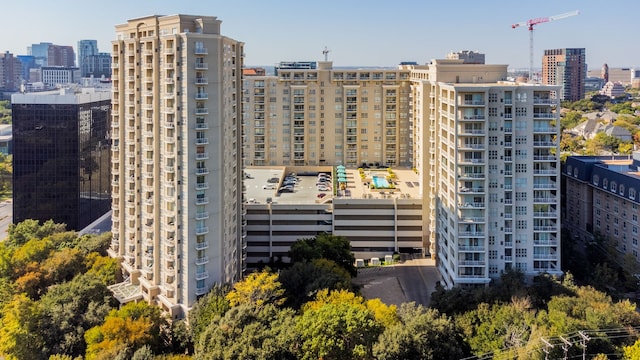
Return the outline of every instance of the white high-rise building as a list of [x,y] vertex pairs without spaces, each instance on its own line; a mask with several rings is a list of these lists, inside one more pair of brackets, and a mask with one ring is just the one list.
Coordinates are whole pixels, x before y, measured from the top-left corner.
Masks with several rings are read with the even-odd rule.
[[123,259],[122,266],[127,280],[112,289],[121,302],[142,299],[159,305],[174,317],[182,317],[200,295],[205,294],[214,284],[238,281],[243,270],[242,201],[242,155],[241,80],[243,56],[243,44],[220,34],[221,21],[211,16],[172,15],[137,18],[116,26],[116,40],[112,42],[113,85],[112,150],[113,238],[110,253]]
[[560,199],[559,126],[559,100],[551,97],[560,87],[506,82],[507,65],[463,64],[463,60],[435,60],[427,66],[414,66],[411,71],[414,130],[415,165],[422,175],[424,208],[431,248],[446,286],[486,284],[510,268],[521,270],[526,276],[542,273],[560,274]]

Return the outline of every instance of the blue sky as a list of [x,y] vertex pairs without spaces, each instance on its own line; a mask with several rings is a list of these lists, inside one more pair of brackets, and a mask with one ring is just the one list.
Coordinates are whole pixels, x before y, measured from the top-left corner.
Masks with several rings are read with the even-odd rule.
[[534,66],[539,67],[544,48],[585,47],[589,69],[599,69],[605,62],[611,67],[640,66],[640,49],[638,45],[640,6],[639,0],[616,0],[614,8],[603,1],[583,0],[484,0],[438,0],[341,0],[299,1],[283,0],[112,0],[100,2],[77,0],[32,0],[28,1],[8,1],[2,4],[3,19],[0,23],[0,50],[24,55],[29,44],[43,42],[76,46],[79,39],[97,39],[100,51],[109,51],[111,41],[115,35],[114,24],[124,23],[129,19],[154,14],[168,15],[173,14],[213,15],[222,20],[222,34],[245,42],[246,65],[273,65],[280,61],[307,60],[323,60],[322,50],[326,45],[331,51],[328,58],[337,66],[394,66],[403,61],[426,63],[435,58],[443,58],[449,51],[467,49],[485,53],[487,63],[508,65],[513,68],[527,68],[529,63],[529,36],[526,28],[511,29],[511,24],[532,18],[550,16],[579,9],[581,15],[539,25],[534,33]]

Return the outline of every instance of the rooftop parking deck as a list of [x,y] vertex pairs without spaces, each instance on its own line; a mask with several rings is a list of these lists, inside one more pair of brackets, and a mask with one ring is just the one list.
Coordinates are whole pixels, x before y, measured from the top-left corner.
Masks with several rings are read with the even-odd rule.
[[[341,198],[368,199],[422,198],[420,178],[413,170],[404,168],[391,169],[396,176],[392,182],[395,188],[391,189],[370,189],[372,176],[377,175],[386,177],[388,173],[387,169],[363,169],[366,178],[362,179],[358,169],[345,169],[346,182],[343,187],[337,180],[335,167],[325,166],[321,167],[252,167],[245,169],[246,200],[250,203],[265,203],[270,202],[288,204],[307,204],[327,202],[334,197]],[[333,175],[331,181],[331,189],[327,191],[319,191],[317,185],[319,172]],[[285,177],[294,172],[297,182],[293,187],[293,192],[278,192]]]

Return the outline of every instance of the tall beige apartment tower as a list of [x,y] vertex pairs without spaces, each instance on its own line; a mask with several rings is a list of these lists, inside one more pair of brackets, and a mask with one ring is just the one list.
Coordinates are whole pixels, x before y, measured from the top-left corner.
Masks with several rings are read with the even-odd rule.
[[126,281],[112,288],[121,303],[140,299],[160,305],[174,317],[183,316],[200,295],[204,294],[216,283],[237,281],[243,269],[242,202],[242,154],[241,79],[243,56],[243,44],[220,34],[221,21],[211,16],[172,15],[141,17],[116,26],[116,40],[112,42],[113,95],[112,99],[112,155],[113,237],[110,254],[121,258]]
[[542,273],[560,274],[560,165],[558,155],[559,137],[559,99],[553,97],[560,87],[514,83],[506,81],[507,65],[464,64],[462,60],[433,60],[430,65],[413,67],[411,73],[416,167],[422,176],[424,208],[431,249],[446,286],[487,284],[507,269],[517,269],[530,276]]
[[275,75],[253,75],[244,77],[244,101],[247,159],[246,165],[253,166],[278,165],[291,166],[344,165],[356,168],[364,163],[374,166],[409,166],[412,162],[410,111],[410,94],[409,71],[405,69],[365,68],[333,68],[333,63],[329,61],[315,62],[282,62],[277,66]]

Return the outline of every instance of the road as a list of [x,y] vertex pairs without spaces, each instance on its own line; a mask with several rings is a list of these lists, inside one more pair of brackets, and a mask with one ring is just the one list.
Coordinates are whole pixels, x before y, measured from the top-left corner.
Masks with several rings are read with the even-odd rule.
[[0,202],[0,241],[5,239],[8,235],[7,233],[9,225],[13,222],[13,216],[12,199]]
[[435,291],[435,283],[441,279],[433,259],[412,259],[396,265],[376,267],[371,267],[360,270],[358,276],[353,280],[356,284],[361,286],[361,292],[366,299],[378,298],[387,305],[393,304],[398,306],[405,302],[413,302],[427,306],[429,305],[431,292]]

